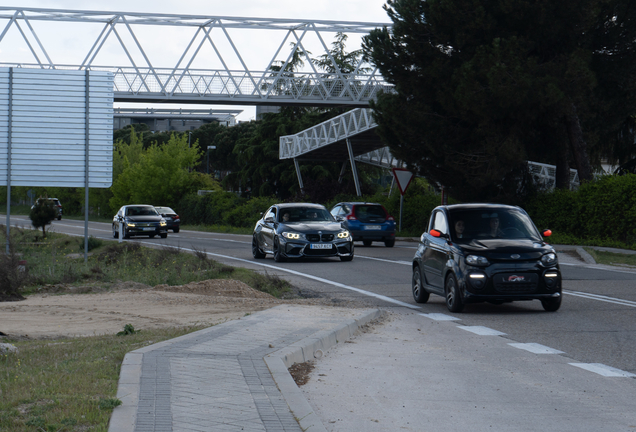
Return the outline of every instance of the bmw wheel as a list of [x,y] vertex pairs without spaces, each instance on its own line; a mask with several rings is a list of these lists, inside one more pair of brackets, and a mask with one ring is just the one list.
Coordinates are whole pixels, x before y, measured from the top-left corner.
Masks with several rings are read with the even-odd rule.
[[273,247],[274,260],[277,262],[285,262],[286,258],[282,253],[280,249],[280,245],[277,237],[274,241],[274,249]]
[[452,274],[447,277],[445,290],[446,304],[449,311],[458,313],[463,310],[464,306],[455,277]]
[[254,258],[259,259],[265,258],[266,254],[262,252],[262,251],[259,246],[258,243],[256,236],[254,234],[252,244],[252,253]]
[[419,266],[415,265],[413,268],[412,283],[412,292],[414,299],[417,303],[426,303],[429,299],[430,293],[425,290],[423,286],[422,278]]

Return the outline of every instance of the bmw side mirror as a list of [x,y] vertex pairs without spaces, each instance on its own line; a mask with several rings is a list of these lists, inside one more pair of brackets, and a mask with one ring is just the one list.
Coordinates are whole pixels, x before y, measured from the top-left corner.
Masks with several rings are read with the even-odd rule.
[[552,231],[548,229],[541,231],[542,236],[546,237],[550,237],[552,235]]

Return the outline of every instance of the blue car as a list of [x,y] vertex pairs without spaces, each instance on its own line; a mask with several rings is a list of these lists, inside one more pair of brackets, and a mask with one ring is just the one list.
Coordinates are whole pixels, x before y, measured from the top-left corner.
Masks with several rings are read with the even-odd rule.
[[382,205],[377,203],[357,202],[343,202],[335,205],[330,211],[334,218],[342,223],[343,228],[351,232],[354,241],[362,241],[365,246],[371,246],[373,241],[383,241],[386,247],[393,247],[395,243],[395,220]]

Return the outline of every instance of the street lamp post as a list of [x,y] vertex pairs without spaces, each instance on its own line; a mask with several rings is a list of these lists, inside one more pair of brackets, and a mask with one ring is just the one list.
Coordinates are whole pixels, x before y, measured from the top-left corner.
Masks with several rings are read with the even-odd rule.
[[206,166],[207,170],[206,171],[208,175],[209,173],[209,151],[212,150],[216,149],[216,146],[207,146],[207,161]]

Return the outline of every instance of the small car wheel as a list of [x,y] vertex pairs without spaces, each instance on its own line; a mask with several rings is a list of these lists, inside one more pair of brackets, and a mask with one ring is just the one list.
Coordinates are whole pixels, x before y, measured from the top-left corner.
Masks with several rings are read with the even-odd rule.
[[423,286],[422,278],[419,266],[413,266],[412,285],[412,292],[414,299],[417,303],[426,303],[429,299],[430,293],[425,290]]
[[394,247],[395,241],[395,239],[390,239],[392,240],[386,240],[384,243],[386,247]]
[[278,239],[276,238],[274,241],[274,249],[273,247],[274,260],[277,262],[284,262],[286,261],[286,257],[281,253]]
[[174,228],[173,231],[175,233],[179,233],[180,229],[181,228]]
[[152,239],[153,238],[157,235],[154,234],[150,234],[149,237],[150,238]]
[[452,312],[458,313],[463,310],[464,306],[454,275],[450,274],[447,279],[446,284],[445,295],[447,308]]
[[112,228],[113,234],[113,238],[117,239],[118,237],[119,239],[119,234],[116,229],[115,225],[113,224]]
[[554,299],[540,300],[545,311],[550,312],[554,312],[558,310],[560,308],[561,304],[561,297]]
[[160,238],[167,238],[168,235],[166,231],[165,233],[161,233],[160,236]]
[[57,217],[57,219],[58,221],[62,219],[62,216],[61,215]]
[[130,238],[130,234],[129,233],[126,229],[125,227],[123,230],[123,237],[124,239],[128,239]]
[[372,244],[372,240],[363,240],[363,245],[367,247],[371,246]]
[[254,258],[259,259],[265,258],[266,254],[262,252],[259,246],[257,241],[256,236],[253,236],[252,247],[252,253]]

